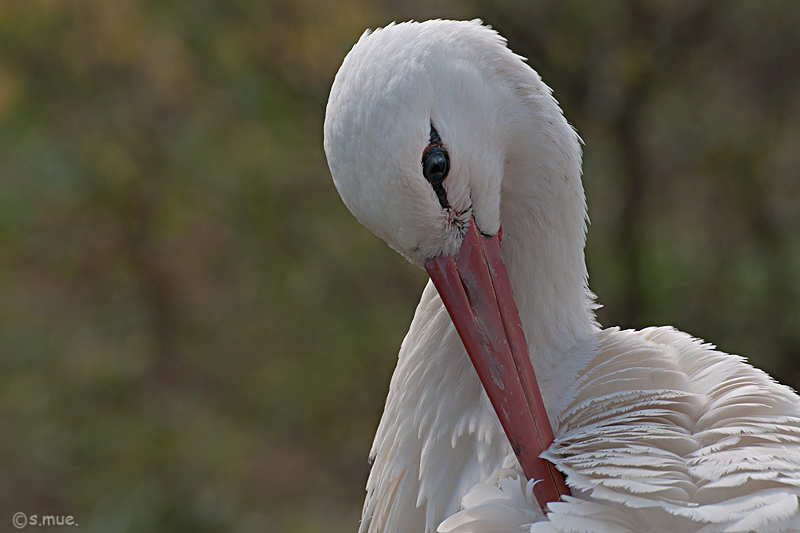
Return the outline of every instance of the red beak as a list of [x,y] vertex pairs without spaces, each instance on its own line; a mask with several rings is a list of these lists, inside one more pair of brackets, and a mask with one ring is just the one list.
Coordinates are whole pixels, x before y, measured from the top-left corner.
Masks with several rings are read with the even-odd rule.
[[491,237],[481,235],[473,218],[456,255],[435,257],[425,261],[425,267],[443,301],[503,427],[525,475],[530,479],[542,480],[532,489],[543,510],[548,502],[557,501],[561,495],[569,494],[563,477],[553,465],[538,456],[553,442],[553,435],[528,353],[528,349],[506,268],[502,259],[499,234]]

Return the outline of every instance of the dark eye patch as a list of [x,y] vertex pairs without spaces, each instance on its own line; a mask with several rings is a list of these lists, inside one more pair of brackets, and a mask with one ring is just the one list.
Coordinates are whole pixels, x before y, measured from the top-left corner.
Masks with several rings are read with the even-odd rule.
[[431,128],[430,143],[423,152],[422,163],[423,176],[431,185],[443,209],[449,206],[447,199],[446,192],[441,184],[446,177],[449,171],[450,163],[449,155],[443,145],[439,134],[431,122]]

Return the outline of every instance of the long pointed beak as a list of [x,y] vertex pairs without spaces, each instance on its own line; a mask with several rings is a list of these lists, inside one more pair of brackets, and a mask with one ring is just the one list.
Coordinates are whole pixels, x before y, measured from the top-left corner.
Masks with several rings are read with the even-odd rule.
[[534,485],[534,493],[541,507],[569,492],[562,476],[553,465],[538,456],[553,442],[553,435],[528,353],[528,349],[507,271],[502,259],[499,235],[489,237],[481,235],[473,218],[459,250],[455,255],[434,257],[426,261],[425,268],[438,291],[475,368],[525,474],[530,479],[543,480]]

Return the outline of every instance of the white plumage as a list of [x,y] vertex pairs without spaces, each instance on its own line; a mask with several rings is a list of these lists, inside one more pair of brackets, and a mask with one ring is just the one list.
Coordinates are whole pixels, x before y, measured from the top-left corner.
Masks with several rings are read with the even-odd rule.
[[[371,454],[373,458],[360,532],[531,532],[746,531],[800,531],[800,397],[736,356],[725,354],[669,327],[637,331],[601,330],[595,321],[583,253],[586,222],[578,139],[540,78],[491,30],[474,22],[433,21],[393,25],[363,36],[348,55],[334,82],[325,119],[325,147],[334,180],[348,208],[369,228],[415,264],[456,253],[472,216],[481,233],[495,235],[502,225],[502,253],[555,439],[543,455],[565,474],[572,494],[549,504],[545,516],[531,493],[534,482],[523,479],[515,456],[435,287],[429,282],[404,341]],[[422,174],[420,158],[433,141],[434,127],[449,155],[450,171],[443,183],[445,203]]]
[[[577,345],[569,356],[586,362],[557,404],[556,440],[546,455],[566,474],[575,497],[566,497],[567,502],[551,504],[547,521],[536,524],[530,531],[800,531],[798,496],[800,492],[800,421],[797,395],[734,355],[724,354],[672,328],[662,327],[635,332],[606,329]],[[451,532],[486,531],[478,524],[490,503],[511,506],[522,499],[519,482],[504,489],[502,497],[465,499],[466,510],[450,518],[441,530]]]

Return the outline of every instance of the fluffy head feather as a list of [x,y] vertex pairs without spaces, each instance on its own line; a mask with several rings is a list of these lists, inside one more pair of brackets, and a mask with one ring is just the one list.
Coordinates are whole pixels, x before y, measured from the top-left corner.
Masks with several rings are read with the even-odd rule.
[[[549,97],[549,91],[505,45],[505,41],[494,31],[478,22],[437,21],[403,23],[365,33],[344,60],[332,86],[325,119],[325,148],[334,181],[346,205],[364,225],[418,265],[431,256],[454,253],[461,239],[463,225],[472,212],[482,232],[494,235],[500,228],[501,181],[515,149],[520,82],[515,71],[523,70],[534,91]],[[422,172],[421,157],[431,138],[431,126],[437,130],[450,157],[451,169],[443,184],[450,207],[444,210]],[[566,125],[553,99],[542,101]],[[579,154],[575,133],[566,137],[573,145],[568,149]]]

